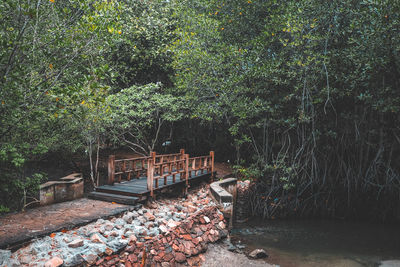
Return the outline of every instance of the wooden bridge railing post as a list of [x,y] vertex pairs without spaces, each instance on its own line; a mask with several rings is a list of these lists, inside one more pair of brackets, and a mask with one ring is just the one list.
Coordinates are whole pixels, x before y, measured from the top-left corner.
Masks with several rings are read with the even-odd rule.
[[185,194],[186,196],[188,192],[189,178],[189,154],[184,154],[185,160]]
[[115,172],[115,155],[109,155],[108,164],[108,179],[107,184],[111,185],[114,184]]
[[214,179],[214,151],[210,151],[211,165],[211,181],[215,180]]
[[150,153],[150,157],[148,160],[147,180],[147,187],[150,192],[150,196],[153,197],[154,197],[154,191],[153,193],[154,185],[154,180],[155,164],[156,152],[152,152]]

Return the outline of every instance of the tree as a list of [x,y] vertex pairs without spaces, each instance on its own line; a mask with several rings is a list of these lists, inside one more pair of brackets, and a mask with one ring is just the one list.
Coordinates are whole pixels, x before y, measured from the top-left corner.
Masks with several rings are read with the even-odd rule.
[[[102,88],[98,81],[98,70],[107,66],[104,56],[108,49],[108,45],[120,36],[118,18],[120,3],[116,1],[19,1],[7,1],[0,2],[0,20],[2,27],[0,31],[0,125],[0,182],[8,186],[0,187],[2,200],[12,206],[11,199],[18,180],[26,180],[23,168],[26,161],[37,159],[48,152],[57,150],[72,151],[82,147],[80,140],[73,135],[79,131],[75,121],[70,120],[75,116],[74,112],[86,98],[91,98],[93,92]],[[91,90],[84,90],[88,85]],[[110,76],[110,71],[104,75]]]
[[147,155],[154,150],[162,135],[167,123],[177,121],[183,117],[183,111],[184,107],[181,98],[173,96],[164,92],[160,83],[156,84],[149,84],[142,86],[134,86],[121,90],[119,93],[111,95],[107,98],[107,102],[111,109],[111,117],[109,126],[116,140],[127,145],[135,152],[142,155]]
[[[399,36],[398,3],[394,1],[369,2],[333,1],[205,1],[182,2],[181,30],[182,42],[175,44],[177,72],[176,81],[179,90],[195,100],[193,110],[206,119],[212,111],[214,117],[223,114],[229,124],[231,134],[236,138],[237,162],[244,166],[238,168],[244,174],[257,179],[253,203],[254,213],[269,217],[276,216],[317,214],[331,216],[355,216],[354,208],[369,203],[368,216],[386,216],[398,214],[390,203],[400,195],[397,189],[400,171],[393,163],[400,148],[397,140],[398,130],[390,121],[398,120],[398,71],[398,43],[394,42]],[[210,93],[208,99],[201,94],[218,90],[214,97]]]

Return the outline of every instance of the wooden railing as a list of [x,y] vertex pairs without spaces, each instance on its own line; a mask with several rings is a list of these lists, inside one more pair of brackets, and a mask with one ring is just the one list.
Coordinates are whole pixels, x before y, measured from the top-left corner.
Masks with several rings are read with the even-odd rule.
[[208,173],[209,172],[213,173],[214,171],[214,152],[212,151],[211,150],[210,155],[206,156],[202,156],[190,158],[189,161],[189,177],[192,177],[193,172],[195,176],[198,175],[203,174],[204,172]]
[[190,158],[182,148],[179,153],[173,154],[160,154],[158,155],[153,151],[149,157],[132,158],[128,159],[116,159],[112,154],[109,158],[108,167],[108,184],[112,184],[115,182],[120,182],[124,179],[129,180],[140,177],[147,176],[147,187],[150,192],[150,195],[153,196],[153,191],[169,184],[178,182],[184,181],[187,189],[189,177],[210,173],[213,177],[214,173],[214,153],[212,150],[209,155]]
[[115,182],[121,182],[122,179],[131,180],[133,175],[133,178],[139,178],[144,176],[147,174],[148,162],[149,157],[143,157],[124,159],[115,159],[115,155],[110,155],[108,163],[108,184],[112,184]]

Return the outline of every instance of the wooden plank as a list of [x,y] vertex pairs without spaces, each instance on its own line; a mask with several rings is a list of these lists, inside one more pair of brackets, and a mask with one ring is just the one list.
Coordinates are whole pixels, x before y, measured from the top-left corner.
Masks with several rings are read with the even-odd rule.
[[108,179],[107,184],[112,184],[114,183],[115,163],[115,155],[110,155],[108,161]]
[[133,205],[137,203],[139,199],[138,197],[128,196],[113,194],[106,193],[100,192],[91,192],[88,196],[89,198],[94,199],[111,202],[121,203],[122,204]]

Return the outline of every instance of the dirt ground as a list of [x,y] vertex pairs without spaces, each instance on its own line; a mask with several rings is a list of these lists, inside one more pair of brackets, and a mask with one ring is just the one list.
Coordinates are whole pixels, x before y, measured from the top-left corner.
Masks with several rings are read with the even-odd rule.
[[231,165],[227,163],[223,162],[215,162],[214,167],[217,172],[217,178],[224,178],[233,177],[233,170]]
[[243,254],[234,253],[229,251],[221,244],[211,244],[208,248],[206,253],[204,254],[205,260],[201,266],[208,267],[272,267],[277,266],[269,264],[262,259],[258,260],[253,260],[249,259]]
[[49,234],[53,232],[71,228],[75,226],[88,223],[99,218],[103,218],[124,212],[131,206],[82,198],[77,200],[71,201],[30,209],[24,212],[13,213],[0,217],[0,248],[6,248],[13,245],[25,242],[37,237]]

